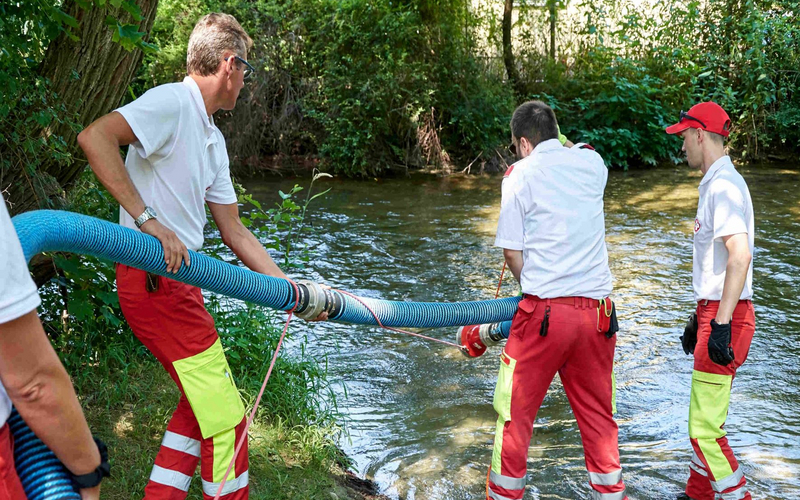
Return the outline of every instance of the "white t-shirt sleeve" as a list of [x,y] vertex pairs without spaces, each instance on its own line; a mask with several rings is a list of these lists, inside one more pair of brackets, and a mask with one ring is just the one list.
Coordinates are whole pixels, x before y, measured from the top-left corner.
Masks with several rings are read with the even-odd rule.
[[506,178],[503,183],[503,188],[501,208],[495,242],[495,246],[511,250],[516,250],[521,251],[524,247],[524,222],[525,212],[524,207],[519,197],[511,185],[511,178]]
[[727,236],[744,233],[748,233],[748,226],[745,214],[745,197],[741,190],[733,183],[726,181],[719,181],[713,184],[715,189],[712,195],[713,225],[714,240]]
[[229,164],[228,162],[218,172],[214,181],[205,194],[205,200],[209,202],[220,204],[230,204],[237,203],[238,199],[235,192],[231,178]]
[[181,97],[173,85],[162,85],[148,91],[132,102],[116,110],[127,121],[138,141],[132,144],[143,158],[148,158],[157,153],[161,156],[166,156],[171,150],[180,125],[181,111]]
[[0,249],[0,324],[12,321],[36,309],[41,303],[36,287],[30,275],[18,237],[7,210],[4,199],[0,195]]

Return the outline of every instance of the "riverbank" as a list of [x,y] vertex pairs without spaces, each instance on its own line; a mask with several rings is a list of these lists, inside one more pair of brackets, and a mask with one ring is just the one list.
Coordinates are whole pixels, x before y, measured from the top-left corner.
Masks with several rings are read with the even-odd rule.
[[[91,430],[109,445],[113,476],[102,484],[103,498],[111,500],[141,498],[168,421],[178,401],[179,392],[167,374],[153,359],[128,364],[125,370],[108,376],[97,374],[86,378],[77,386]],[[328,430],[313,426],[289,427],[278,421],[269,423],[257,418],[250,430],[250,498],[257,500],[301,499],[316,500],[384,500],[373,482],[359,478],[346,468],[348,460],[329,438]],[[188,498],[203,498],[198,470],[190,487]]]

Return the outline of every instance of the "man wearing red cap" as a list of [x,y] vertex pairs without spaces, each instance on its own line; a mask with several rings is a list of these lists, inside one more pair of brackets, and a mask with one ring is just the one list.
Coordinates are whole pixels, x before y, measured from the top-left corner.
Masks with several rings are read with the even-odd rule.
[[752,202],[747,185],[724,151],[724,139],[729,136],[731,122],[726,112],[716,103],[705,101],[680,114],[680,122],[665,129],[667,133],[681,136],[689,167],[702,170],[703,177],[700,183],[697,215],[694,224],[693,267],[693,285],[694,297],[698,304],[681,338],[684,352],[694,354],[689,423],[689,433],[693,451],[690,467],[690,477],[681,499],[704,500],[751,500],[744,475],[728,443],[724,426],[729,408],[731,386],[736,371],[746,360],[755,329],[755,317],[752,302],[752,257],[754,249],[754,223]]

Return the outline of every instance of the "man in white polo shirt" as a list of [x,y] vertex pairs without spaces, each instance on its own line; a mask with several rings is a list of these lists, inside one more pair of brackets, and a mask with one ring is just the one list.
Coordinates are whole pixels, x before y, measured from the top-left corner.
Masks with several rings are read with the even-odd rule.
[[689,420],[689,434],[694,453],[690,464],[690,477],[683,497],[695,500],[734,499],[751,500],[744,475],[728,443],[724,426],[728,414],[732,382],[737,370],[746,360],[755,329],[755,317],[752,302],[752,258],[754,250],[754,220],[752,202],[747,185],[724,151],[724,139],[729,135],[731,122],[727,113],[716,103],[706,102],[695,105],[687,113],[681,112],[679,123],[666,128],[666,133],[680,135],[690,168],[699,169],[703,175],[699,188],[698,209],[694,225],[693,266],[693,292],[698,305],[681,340],[686,354],[694,353],[694,359]]
[[13,403],[29,427],[50,448],[84,488],[80,490],[83,500],[99,498],[99,484],[105,474],[97,472],[101,464],[101,457],[98,446],[92,437],[68,375],[44,332],[36,310],[41,303],[36,287],[30,276],[17,235],[8,213],[4,199],[0,195],[0,381],[0,490],[0,500],[27,500],[14,466],[12,437],[7,422]]
[[514,317],[509,338],[501,356],[501,364],[493,403],[498,415],[493,456],[487,487],[487,498],[495,500],[516,500],[524,497],[528,453],[535,417],[555,374],[559,374],[580,429],[593,500],[626,500],[617,442],[618,429],[612,415],[614,386],[613,363],[616,340],[616,319],[608,296],[613,289],[605,240],[603,196],[608,174],[604,161],[590,146],[583,144],[564,147],[566,140],[560,141],[555,114],[550,107],[539,101],[530,101],[518,107],[511,120],[512,138],[520,160],[510,167],[503,182],[502,203],[495,245],[504,249],[504,257],[513,274],[520,282],[524,296]]
[[[245,80],[254,69],[245,61],[252,41],[232,15],[208,14],[197,23],[189,39],[187,58],[187,76],[182,82],[155,87],[131,103],[97,120],[79,135],[78,140],[99,180],[121,204],[120,224],[154,236],[162,243],[167,271],[176,273],[183,263],[191,265],[187,248],[198,251],[203,244],[207,205],[219,229],[223,242],[253,271],[286,279],[257,238],[241,224],[224,138],[211,117],[216,111],[233,109]],[[135,335],[160,361],[181,390],[181,399],[170,421],[144,494],[147,499],[184,499],[199,461],[205,499],[213,498],[220,487],[246,423],[243,407],[212,319],[205,308],[201,289],[121,265],[117,266],[117,284],[121,308]],[[239,500],[249,497],[247,439],[225,483],[221,498]],[[125,163],[120,160],[119,146],[130,145]],[[317,319],[327,319],[325,312]]]

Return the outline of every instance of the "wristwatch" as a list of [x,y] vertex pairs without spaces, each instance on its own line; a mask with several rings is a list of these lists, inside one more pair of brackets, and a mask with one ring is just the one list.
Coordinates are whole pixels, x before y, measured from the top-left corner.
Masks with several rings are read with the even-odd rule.
[[137,228],[139,228],[146,222],[151,219],[156,219],[157,215],[155,211],[150,207],[146,205],[144,212],[134,221]]
[[100,484],[104,477],[110,477],[110,465],[108,461],[108,451],[106,445],[99,438],[93,437],[101,457],[101,464],[92,472],[81,475],[76,475],[67,469],[67,471],[72,481],[77,487],[79,489],[92,488]]

